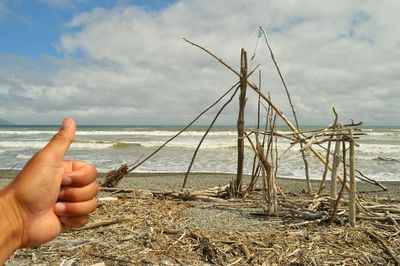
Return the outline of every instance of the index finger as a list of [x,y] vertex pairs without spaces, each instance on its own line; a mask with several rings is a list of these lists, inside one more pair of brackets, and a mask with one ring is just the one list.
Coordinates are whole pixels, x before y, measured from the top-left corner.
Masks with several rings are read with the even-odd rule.
[[62,181],[62,185],[66,186],[81,187],[85,186],[95,181],[97,177],[97,170],[93,165],[80,161],[68,161],[71,165],[71,171],[67,172],[63,177]]

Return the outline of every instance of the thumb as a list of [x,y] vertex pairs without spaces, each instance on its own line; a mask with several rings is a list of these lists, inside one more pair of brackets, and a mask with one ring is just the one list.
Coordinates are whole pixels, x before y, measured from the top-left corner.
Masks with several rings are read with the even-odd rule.
[[76,128],[76,124],[72,118],[65,118],[63,121],[62,125],[58,133],[56,133],[50,142],[42,149],[62,159],[67,151],[70,145],[73,141],[75,137]]

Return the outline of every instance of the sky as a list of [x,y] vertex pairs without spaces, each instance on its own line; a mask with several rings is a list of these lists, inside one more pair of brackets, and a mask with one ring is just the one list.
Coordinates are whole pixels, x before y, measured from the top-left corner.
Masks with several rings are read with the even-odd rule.
[[[243,47],[248,53],[249,67],[259,67],[250,78],[252,82],[259,84],[264,94],[270,94],[272,101],[293,121],[285,91],[270,57],[265,41],[259,34],[259,25],[266,29],[275,57],[288,87],[300,125],[329,125],[332,120],[332,106],[336,109],[343,123],[363,121],[365,125],[400,125],[400,26],[399,19],[400,1],[394,0],[383,1],[253,0],[176,0],[172,1],[142,0],[0,0],[0,117],[16,124],[57,124],[66,116],[72,116],[79,124],[132,125],[185,125],[209,106],[238,81],[238,77],[203,51],[185,42],[186,38],[206,48],[235,69],[240,68],[240,52]],[[219,117],[218,124],[234,125],[237,119],[238,101],[237,95]],[[249,88],[246,109],[246,123],[253,126],[257,118],[257,95]],[[220,105],[210,111],[199,123],[208,125],[228,97]]]

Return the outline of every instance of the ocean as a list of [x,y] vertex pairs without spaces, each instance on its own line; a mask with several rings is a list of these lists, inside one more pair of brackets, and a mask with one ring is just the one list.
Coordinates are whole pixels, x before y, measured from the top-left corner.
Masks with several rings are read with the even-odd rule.
[[[124,163],[131,164],[151,153],[176,133],[184,127],[166,126],[79,126],[75,140],[66,156],[66,159],[77,159],[86,161],[95,165],[100,172],[106,172],[119,166]],[[357,141],[356,154],[356,168],[370,178],[380,181],[400,181],[400,127],[367,127],[362,129],[365,134]],[[58,130],[58,126],[0,126],[0,169],[21,169],[33,154],[45,145],[52,136]],[[192,172],[225,173],[235,173],[237,161],[237,133],[235,127],[225,127],[219,126],[212,130],[204,141],[193,166]],[[175,139],[149,160],[135,170],[135,172],[185,172],[189,165],[194,151],[206,128],[202,127],[193,127]],[[296,178],[304,178],[304,167],[298,145],[283,153],[291,144],[286,140],[278,140],[278,150],[279,164],[277,173],[279,177]],[[311,178],[320,179],[323,172],[323,167],[320,162],[311,155],[307,153]],[[251,173],[253,157],[251,147],[247,142],[245,149],[245,173]]]

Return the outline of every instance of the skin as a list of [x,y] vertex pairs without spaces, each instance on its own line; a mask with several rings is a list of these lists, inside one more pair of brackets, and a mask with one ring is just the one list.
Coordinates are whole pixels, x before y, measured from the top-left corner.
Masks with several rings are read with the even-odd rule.
[[96,182],[97,172],[95,167],[84,162],[73,160],[64,160],[64,156],[75,137],[76,123],[70,118],[66,118],[63,122],[61,129],[46,146],[32,157],[13,182],[0,192],[0,265],[18,248],[38,246],[55,238],[66,229],[81,227],[89,221],[89,214],[96,210],[97,204],[96,198],[99,188]]

